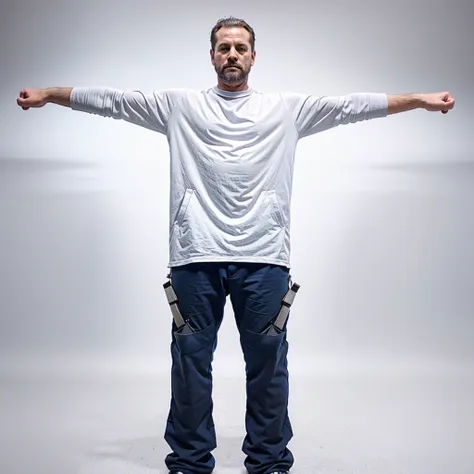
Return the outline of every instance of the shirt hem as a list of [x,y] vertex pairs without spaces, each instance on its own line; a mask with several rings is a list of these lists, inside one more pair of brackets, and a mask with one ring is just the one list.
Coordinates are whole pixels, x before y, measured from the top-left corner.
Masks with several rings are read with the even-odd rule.
[[170,261],[167,266],[169,268],[176,267],[193,263],[212,262],[234,262],[257,263],[272,264],[287,267],[289,270],[291,267],[290,262],[285,259],[280,259],[260,257],[255,257],[243,256],[239,257],[233,256],[202,256],[200,257],[196,257],[180,260]]

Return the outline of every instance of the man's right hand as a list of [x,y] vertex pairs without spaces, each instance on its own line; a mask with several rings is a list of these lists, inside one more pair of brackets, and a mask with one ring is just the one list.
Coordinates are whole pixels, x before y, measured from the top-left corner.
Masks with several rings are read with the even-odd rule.
[[58,104],[63,106],[70,107],[70,97],[72,88],[68,87],[54,87],[56,88],[38,89],[34,89],[26,88],[22,89],[17,100],[17,104],[27,111],[31,107],[39,108],[48,103]]
[[25,110],[27,110],[31,107],[43,107],[47,102],[47,91],[44,89],[34,89],[24,88],[20,93],[16,103]]

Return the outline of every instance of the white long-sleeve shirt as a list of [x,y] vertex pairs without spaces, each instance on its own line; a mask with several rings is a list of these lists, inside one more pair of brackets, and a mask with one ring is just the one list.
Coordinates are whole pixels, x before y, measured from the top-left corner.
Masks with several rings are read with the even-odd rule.
[[253,89],[237,92],[227,92],[214,87],[204,91],[182,90],[157,91],[147,95],[138,91],[124,91],[102,88],[73,88],[71,95],[71,108],[77,110],[128,121],[166,135],[168,140],[171,160],[169,250],[169,267],[204,261],[258,262],[290,266],[290,210],[295,150],[299,139],[339,125],[386,116],[388,111],[387,94],[361,93],[338,97],[321,97],[292,93],[266,94]]

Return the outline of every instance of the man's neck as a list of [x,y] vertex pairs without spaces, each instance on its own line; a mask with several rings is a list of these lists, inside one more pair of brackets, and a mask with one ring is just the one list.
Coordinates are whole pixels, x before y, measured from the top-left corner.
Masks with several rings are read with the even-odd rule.
[[248,83],[244,82],[240,84],[231,85],[218,81],[217,87],[221,90],[231,92],[238,92],[245,91],[249,89]]

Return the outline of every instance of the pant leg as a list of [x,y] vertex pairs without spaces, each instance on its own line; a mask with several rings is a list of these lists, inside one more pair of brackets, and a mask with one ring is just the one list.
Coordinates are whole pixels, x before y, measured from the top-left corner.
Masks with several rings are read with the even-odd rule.
[[173,451],[166,457],[165,462],[170,471],[181,471],[185,474],[209,474],[216,464],[212,452],[216,446],[216,437],[212,413],[213,409],[212,392],[212,361],[217,342],[217,333],[223,317],[226,293],[221,276],[222,272],[218,265],[208,264],[193,264],[171,269],[172,284],[177,295],[179,308],[184,320],[188,320],[194,332],[179,332],[173,321],[171,349],[172,360],[171,377],[171,404],[165,432],[165,439]]
[[230,295],[234,310],[246,367],[246,389],[247,393],[246,414],[246,434],[242,449],[246,455],[245,466],[250,474],[267,474],[274,471],[290,469],[294,462],[293,456],[287,445],[293,435],[288,413],[289,381],[287,358],[288,346],[286,325],[282,332],[271,335],[265,331],[278,313],[282,299],[289,287],[289,270],[282,266],[255,264],[233,265],[233,270],[229,272]]

